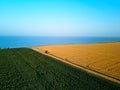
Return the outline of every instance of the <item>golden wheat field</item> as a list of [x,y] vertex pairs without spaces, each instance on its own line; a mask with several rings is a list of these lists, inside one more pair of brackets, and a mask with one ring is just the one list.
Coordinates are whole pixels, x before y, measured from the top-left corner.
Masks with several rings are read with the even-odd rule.
[[117,43],[106,43],[90,44],[80,44],[64,45],[59,45],[49,46],[45,46],[35,47],[38,49],[43,50],[47,50],[49,53],[50,54],[68,61],[78,65],[80,65],[89,69],[105,74],[115,78],[119,80],[120,80],[120,42],[115,42]]

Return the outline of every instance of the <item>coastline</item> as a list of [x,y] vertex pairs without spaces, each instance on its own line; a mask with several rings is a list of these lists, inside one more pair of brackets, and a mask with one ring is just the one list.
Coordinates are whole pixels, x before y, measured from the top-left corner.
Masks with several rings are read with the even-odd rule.
[[0,44],[1,42],[0,47],[3,48],[18,48],[25,47],[40,46],[45,46],[50,45],[48,46],[55,45],[70,44],[88,44],[99,43],[103,43],[108,42],[106,43],[113,42],[120,42],[120,37],[91,37],[93,36],[89,37],[85,36],[81,37],[83,36],[79,37],[81,36],[71,37],[51,37],[43,36],[45,37],[37,36],[25,36],[27,37],[23,36],[11,36],[7,37],[9,36],[3,36],[5,37],[0,37]]
[[[36,47],[49,46],[53,46],[66,45],[83,45],[96,44],[101,44],[114,43],[120,43],[120,41],[115,41],[111,42],[100,42],[88,43],[76,43],[64,44],[57,44],[45,45],[40,45],[25,47],[28,48]],[[18,48],[19,48],[19,47],[18,46]]]

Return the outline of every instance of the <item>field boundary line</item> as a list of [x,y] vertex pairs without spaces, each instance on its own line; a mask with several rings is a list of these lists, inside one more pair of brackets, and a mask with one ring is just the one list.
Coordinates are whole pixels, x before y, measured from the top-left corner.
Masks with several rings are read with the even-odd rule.
[[88,73],[89,73],[102,78],[115,83],[120,85],[120,80],[114,77],[104,74],[92,69],[87,68],[89,67],[85,67],[81,65],[79,65],[64,59],[60,57],[58,57],[54,55],[49,53],[45,53],[44,51],[39,49],[40,48],[32,47],[31,48],[32,50],[37,51],[37,52],[45,55],[53,58],[65,63],[77,68],[87,72]]

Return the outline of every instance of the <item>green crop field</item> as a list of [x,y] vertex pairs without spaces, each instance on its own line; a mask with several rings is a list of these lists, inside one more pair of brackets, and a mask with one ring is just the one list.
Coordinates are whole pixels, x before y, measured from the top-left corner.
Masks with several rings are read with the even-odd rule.
[[113,82],[108,81],[90,74],[86,73],[86,72],[73,67],[69,65],[59,61],[47,56],[41,54],[30,49],[24,48],[20,48],[16,49],[0,49],[0,90],[120,90],[120,85],[112,83]]

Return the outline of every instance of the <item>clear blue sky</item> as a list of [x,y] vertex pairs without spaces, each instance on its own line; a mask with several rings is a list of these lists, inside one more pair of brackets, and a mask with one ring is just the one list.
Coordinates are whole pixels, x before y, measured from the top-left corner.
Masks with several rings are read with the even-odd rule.
[[120,36],[120,0],[0,0],[0,36],[3,35],[13,35],[42,36],[117,36],[115,37]]

